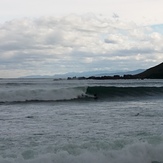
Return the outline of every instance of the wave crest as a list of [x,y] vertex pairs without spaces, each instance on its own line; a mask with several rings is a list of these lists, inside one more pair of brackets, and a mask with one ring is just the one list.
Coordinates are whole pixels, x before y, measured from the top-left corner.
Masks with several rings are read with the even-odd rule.
[[42,101],[55,101],[70,100],[75,99],[79,96],[80,96],[85,93],[86,89],[85,87],[78,87],[74,88],[70,88],[54,89],[29,89],[17,90],[1,91],[0,94],[0,101],[1,103],[12,102],[19,102]]
[[107,98],[124,100],[125,99],[130,100],[128,99],[135,98],[139,98],[154,96],[158,97],[158,96],[162,97],[163,95],[163,87],[124,87],[104,86],[84,86],[82,87],[73,87],[69,88],[53,89],[41,88],[43,89],[32,88],[34,89],[20,89],[0,91],[0,103],[23,102],[34,102],[59,101],[63,101],[80,100],[97,99],[103,99]]

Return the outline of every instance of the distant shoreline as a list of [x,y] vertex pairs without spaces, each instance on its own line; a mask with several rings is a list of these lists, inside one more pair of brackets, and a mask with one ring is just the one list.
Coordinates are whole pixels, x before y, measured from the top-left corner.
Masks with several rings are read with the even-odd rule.
[[147,79],[163,79],[163,63],[160,64],[155,66],[148,69],[143,72],[136,74],[137,75],[126,74],[122,76],[118,75],[110,76],[104,76],[98,77],[94,76],[86,77],[77,77],[79,78],[75,77],[71,78],[70,77],[66,78],[69,80],[76,79],[82,80],[80,79],[88,79],[101,80],[105,80],[112,79],[110,80],[125,79],[142,79],[140,80]]
[[126,79],[141,79],[134,76],[136,75],[125,75],[121,76],[119,75],[115,75],[113,76],[103,76],[99,77],[95,76],[85,77],[68,77],[67,80],[87,80],[91,79],[96,80],[111,80]]

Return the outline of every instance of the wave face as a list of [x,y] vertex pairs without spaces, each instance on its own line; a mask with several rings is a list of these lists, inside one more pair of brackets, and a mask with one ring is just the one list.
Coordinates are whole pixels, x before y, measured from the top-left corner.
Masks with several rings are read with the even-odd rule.
[[94,99],[94,95],[96,94],[98,100],[104,100],[108,98],[119,100],[127,100],[132,98],[155,97],[163,97],[163,81],[158,81],[154,82],[152,81],[148,82],[140,81],[82,81],[84,82],[78,81],[69,81],[65,80],[61,81],[54,81],[49,79],[47,80],[41,80],[23,79],[25,80],[19,79],[10,79],[6,80],[0,80],[0,103],[26,102],[41,102],[54,101],[52,102],[59,101],[86,100],[90,100]]
[[102,86],[96,86],[94,87],[88,87],[86,93],[87,94],[96,94],[101,98],[116,98],[121,97],[119,98],[134,97],[157,96],[162,96],[163,94],[163,87],[118,87],[110,86],[112,87]]
[[82,100],[86,99],[84,100],[94,99],[94,95],[96,94],[98,99],[103,99],[103,100],[107,98],[116,99],[122,99],[126,98],[127,99],[131,98],[154,97],[163,96],[163,87],[124,87],[104,86],[89,86],[87,87],[73,87],[69,88],[53,89],[24,89],[9,90],[5,91],[0,91],[0,101],[1,103],[14,102],[34,102],[59,101],[63,101]]

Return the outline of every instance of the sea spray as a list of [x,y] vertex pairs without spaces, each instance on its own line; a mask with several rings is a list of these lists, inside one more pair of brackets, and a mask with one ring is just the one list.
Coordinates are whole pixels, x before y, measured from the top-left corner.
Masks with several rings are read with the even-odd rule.
[[86,88],[87,87],[72,87],[72,88],[52,89],[46,89],[42,88],[36,89],[17,89],[12,90],[0,91],[0,101],[1,103],[6,102],[19,102],[36,101],[57,101],[68,100],[75,99],[82,95],[83,94],[85,94]]

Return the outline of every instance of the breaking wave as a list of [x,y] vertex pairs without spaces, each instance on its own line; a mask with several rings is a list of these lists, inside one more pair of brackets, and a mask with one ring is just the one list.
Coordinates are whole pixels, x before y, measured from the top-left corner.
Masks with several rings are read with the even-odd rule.
[[2,90],[0,92],[0,103],[22,102],[37,102],[56,101],[60,101],[83,100],[94,99],[94,95],[96,94],[99,100],[108,98],[115,99],[120,99],[120,100],[132,98],[148,97],[153,96],[151,97],[157,96],[155,97],[161,96],[162,98],[163,94],[163,87],[124,87],[104,86],[90,86],[86,87],[82,86],[84,87],[73,87],[69,88],[53,89],[42,88],[24,89]]
[[77,87],[75,88],[71,88],[53,89],[48,89],[44,88],[40,89],[20,89],[4,91],[0,91],[0,101],[1,103],[14,102],[34,102],[59,101],[65,101],[75,99],[80,96],[80,95],[85,93],[86,89],[85,91],[86,88],[82,87]]

